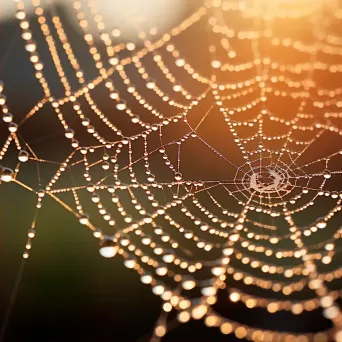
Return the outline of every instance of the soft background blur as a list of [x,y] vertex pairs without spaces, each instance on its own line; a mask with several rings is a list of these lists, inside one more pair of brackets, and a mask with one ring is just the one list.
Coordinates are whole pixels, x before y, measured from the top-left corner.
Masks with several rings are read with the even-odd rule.
[[[1,212],[0,219],[1,231],[0,322],[5,319],[9,306],[14,305],[3,342],[40,341],[52,342],[83,341],[110,342],[147,341],[154,324],[160,313],[161,301],[153,294],[148,286],[142,285],[136,273],[125,268],[120,257],[108,261],[99,256],[97,243],[89,231],[80,226],[75,217],[47,197],[37,223],[37,232],[30,257],[23,268],[22,278],[15,298],[11,297],[22,262],[22,256],[29,226],[34,215],[35,196],[13,184],[2,184],[0,188]],[[4,82],[9,108],[20,119],[42,96],[39,84],[34,78],[29,60],[21,39],[17,23],[13,18],[10,0],[0,2],[1,27],[0,32],[0,77]],[[247,310],[242,304],[225,303],[220,310],[238,321],[252,325],[275,329],[299,331],[316,331],[330,325],[322,318],[320,310],[297,317],[289,313],[268,314],[262,309]],[[50,111],[45,109],[26,124],[20,132],[38,155],[49,160],[62,161],[71,149],[64,137],[64,131]],[[152,26],[162,22],[161,31],[179,22],[201,4],[201,0],[183,1],[146,1],[142,5],[146,10],[146,15],[154,19]],[[206,36],[207,27],[201,23],[190,29],[185,39],[177,38],[177,45],[195,66],[208,73],[209,57],[205,52],[208,44]],[[229,178],[231,171],[225,171],[215,156],[203,156],[203,151],[195,146],[184,160],[183,175],[196,179],[192,172],[196,170],[198,178]],[[242,162],[223,121],[222,116],[217,112],[208,117],[201,131],[220,152],[233,158],[238,164]],[[191,322],[170,332],[163,340],[171,342],[226,341],[235,341],[235,336],[222,336],[216,328],[206,328],[202,322]],[[81,63],[89,81],[96,76],[91,58],[82,52],[86,47],[73,23],[72,13],[64,1],[58,1],[58,9],[66,26],[76,54],[83,56]],[[114,26],[123,27],[124,39],[133,39],[134,33],[121,15],[133,1],[99,1],[100,11],[106,8],[108,22],[117,21]],[[21,178],[38,190],[36,167],[33,162],[21,170]],[[322,144],[315,146],[316,154],[325,153],[337,143],[329,137]],[[40,33],[35,36],[42,59],[49,54]],[[104,96],[100,107],[107,112],[112,110],[112,103]],[[281,115],[291,115],[289,108],[282,107],[283,103],[276,103]],[[56,75],[51,66],[46,65],[49,81],[56,80]],[[52,176],[53,170],[43,166],[44,172],[43,183]],[[202,114],[209,108],[206,102],[198,109]],[[62,95],[56,81],[56,97]],[[33,31],[39,32],[37,24],[32,24]],[[15,153],[7,162],[11,164],[16,157]],[[127,124],[124,120],[118,119],[121,125]],[[161,18],[169,19],[165,23]],[[322,212],[327,208],[322,205]]]

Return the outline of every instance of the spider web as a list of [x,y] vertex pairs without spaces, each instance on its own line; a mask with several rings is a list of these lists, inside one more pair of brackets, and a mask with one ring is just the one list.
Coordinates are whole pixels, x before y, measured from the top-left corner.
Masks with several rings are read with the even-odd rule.
[[[219,327],[222,332],[255,341],[315,341],[342,340],[342,315],[337,302],[341,291],[331,289],[329,283],[342,277],[339,261],[341,230],[338,226],[341,208],[340,173],[340,114],[342,88],[338,87],[341,70],[342,40],[337,31],[342,17],[338,1],[223,1],[213,0],[207,2],[165,35],[153,28],[148,32],[136,31],[143,48],[132,42],[115,43],[120,30],[108,31],[94,1],[82,2],[74,0],[73,6],[89,55],[93,59],[97,77],[88,83],[81,67],[82,57],[75,52],[56,8],[51,3],[48,13],[34,0],[35,15],[51,55],[51,61],[41,62],[22,0],[17,2],[17,17],[36,76],[45,95],[19,123],[9,114],[4,95],[0,99],[5,122],[10,132],[0,153],[0,158],[4,161],[12,146],[19,151],[19,163],[14,167],[2,167],[2,182],[14,182],[37,194],[37,212],[29,231],[24,258],[28,258],[36,231],[36,216],[48,195],[69,211],[100,240],[100,252],[108,258],[118,254],[163,301],[162,312],[150,341],[159,341],[175,323],[167,319],[169,313],[177,312],[176,321],[184,323],[191,319],[204,319],[206,325]],[[332,321],[331,330],[299,334],[283,331],[267,330],[236,321],[220,314],[215,305],[225,290],[232,302],[241,302],[248,308],[264,307],[271,314],[281,310],[290,311],[296,315],[322,307],[324,317]],[[71,151],[61,163],[40,158],[20,134],[22,127],[39,115],[47,107],[52,108],[70,144]],[[21,165],[26,162],[39,165],[44,164],[56,165],[53,176],[37,190],[21,180]],[[178,42],[199,25],[205,25],[207,54],[198,53],[191,57],[177,49]],[[57,98],[43,71],[50,62],[55,67],[64,95]],[[111,108],[101,108],[103,95],[112,100]],[[68,62],[74,73],[67,74],[65,66]],[[93,34],[89,27],[97,27],[97,36]],[[310,296],[303,295],[309,289]]]

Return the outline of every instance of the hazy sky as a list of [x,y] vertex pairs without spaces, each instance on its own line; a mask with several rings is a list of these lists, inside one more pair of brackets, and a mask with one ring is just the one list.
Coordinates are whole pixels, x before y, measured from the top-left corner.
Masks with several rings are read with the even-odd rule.
[[[163,31],[174,25],[182,15],[186,6],[186,1],[182,0],[117,0],[97,0],[93,2],[103,17],[107,32],[115,28],[121,28],[124,39],[134,39],[137,35],[137,31],[136,26],[138,22],[141,30],[145,31],[150,28],[155,27]],[[3,0],[0,4],[0,20],[8,20],[14,18],[16,6],[14,0]],[[71,8],[65,12],[70,14],[70,20],[76,22],[75,13],[72,9],[72,0],[53,0],[51,1]],[[33,6],[31,0],[24,0],[25,7],[28,12],[32,12]],[[89,0],[82,0],[83,4],[83,9],[90,17],[90,12],[88,8]],[[42,0],[42,5],[47,8],[50,1]]]

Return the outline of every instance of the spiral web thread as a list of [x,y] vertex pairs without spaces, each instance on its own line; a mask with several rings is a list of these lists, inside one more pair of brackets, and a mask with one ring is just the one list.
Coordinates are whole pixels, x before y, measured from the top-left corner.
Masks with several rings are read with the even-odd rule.
[[[300,0],[208,1],[168,33],[156,38],[157,31],[136,32],[144,48],[139,49],[131,42],[114,44],[120,30],[108,31],[94,0],[89,0],[87,4],[74,0],[73,7],[98,75],[93,81],[88,82],[52,2],[50,19],[38,0],[33,0],[37,20],[64,90],[65,97],[57,99],[47,81],[23,2],[18,0],[16,15],[35,74],[44,92],[43,98],[18,124],[8,110],[5,95],[0,98],[4,120],[10,132],[0,154],[2,161],[12,143],[17,149],[19,162],[14,170],[3,166],[1,181],[16,183],[37,194],[37,211],[29,232],[23,258],[28,258],[36,231],[36,218],[46,196],[51,197],[78,218],[80,222],[93,232],[106,256],[122,255],[126,266],[136,271],[142,279],[163,302],[162,313],[155,327],[151,341],[159,341],[172,326],[167,319],[168,313],[176,311],[179,322],[203,318],[207,326],[216,326],[224,333],[255,341],[342,341],[342,314],[337,302],[340,290],[332,290],[330,284],[342,277],[340,266],[328,267],[338,257],[341,229],[337,229],[341,207],[342,193],[334,188],[341,172],[336,166],[342,157],[338,148],[317,159],[312,148],[326,136],[340,137],[342,132],[339,127],[342,87],[327,87],[319,82],[326,77],[339,78],[342,71],[342,39],[336,29],[342,19],[342,13],[338,1]],[[52,161],[40,159],[17,132],[45,106],[50,107],[60,122],[73,150],[63,163],[53,163],[59,167],[48,183],[35,190],[20,180],[21,163],[48,163]],[[215,308],[218,293],[227,291],[231,302],[241,302],[250,309],[262,307],[271,314],[281,310],[289,311],[296,315],[321,307],[325,318],[331,320],[331,328],[325,331],[306,334],[259,329],[222,316]],[[225,179],[186,179],[182,173],[182,151],[194,140],[200,147],[201,155],[212,154],[232,170],[235,176]],[[177,48],[177,39],[198,23],[207,24],[211,74],[206,76],[196,69]],[[214,111],[225,119],[225,130],[232,138],[244,162],[236,165],[234,158],[216,149],[201,136],[200,130]],[[113,113],[105,114],[96,101],[98,87],[113,100],[115,115],[124,115],[138,133],[128,134],[112,121]],[[275,28],[280,20],[290,24],[307,23],[311,34],[307,42],[297,39],[298,30],[287,30],[284,37]],[[268,104],[285,98],[292,114],[284,119]],[[79,143],[71,114],[79,119],[89,138]],[[66,57],[79,84],[78,90],[74,91],[62,61]],[[81,184],[64,185],[63,176],[66,172],[83,175]],[[147,114],[140,117],[130,109],[130,101],[126,102],[121,87]],[[147,57],[163,75],[156,80],[144,65]],[[316,217],[310,208],[316,208],[323,201],[331,207],[323,216]],[[264,54],[277,49],[296,57],[292,62],[279,61],[280,54]],[[88,110],[110,134],[102,134],[86,115]],[[141,89],[133,85],[130,79],[130,72],[135,72],[146,87]],[[298,217],[304,214],[312,220],[304,225],[298,224]],[[197,86],[185,88],[181,81],[184,76]],[[311,297],[299,300],[301,291],[309,291]],[[89,29],[94,24],[99,32],[95,38]],[[261,288],[265,297],[254,295],[255,288]],[[272,127],[282,130],[282,134],[272,135]],[[226,20],[229,15],[239,18],[240,22]],[[192,114],[196,109],[197,122],[192,124]],[[250,60],[236,63],[240,55]],[[157,97],[163,107],[152,104]],[[166,105],[171,115],[162,114]],[[201,103],[210,103],[208,107],[201,108]],[[166,83],[171,90],[162,90]],[[202,90],[193,94],[195,87]],[[86,212],[99,212],[90,216]],[[177,73],[170,71],[174,66]]]

